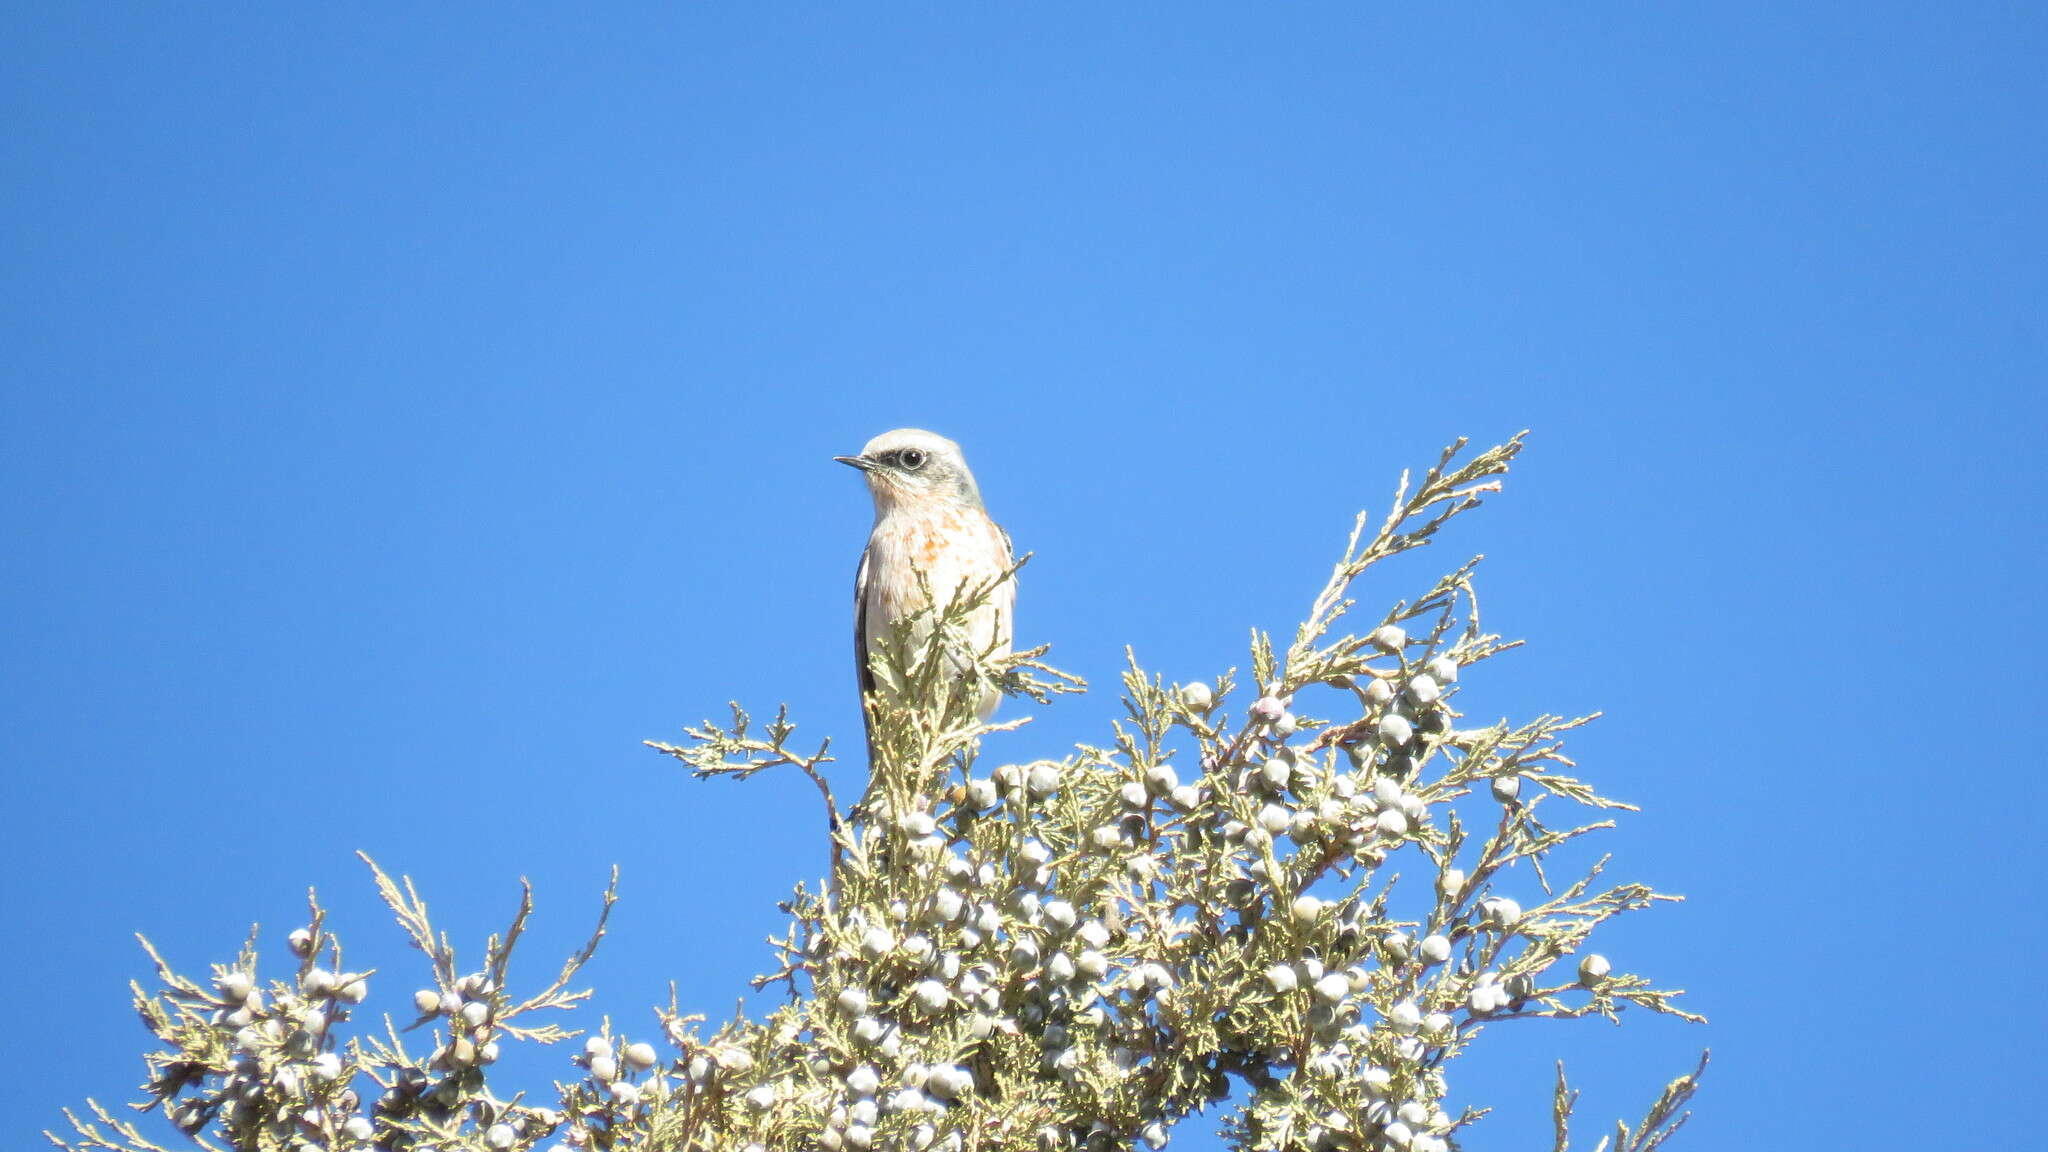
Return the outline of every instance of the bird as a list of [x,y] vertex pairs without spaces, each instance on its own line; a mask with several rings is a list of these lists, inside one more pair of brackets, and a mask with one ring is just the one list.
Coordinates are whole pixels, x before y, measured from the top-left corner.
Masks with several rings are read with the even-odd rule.
[[[863,472],[873,501],[874,523],[856,573],[854,642],[859,684],[864,696],[876,688],[870,660],[896,622],[930,607],[924,589],[944,605],[959,593],[993,583],[1014,568],[1010,536],[990,518],[958,443],[923,429],[905,428],[882,433],[868,442],[858,455],[833,458]],[[1003,580],[965,622],[965,642],[1000,657],[1010,652],[1014,635],[1015,578]],[[1002,693],[989,683],[976,701],[976,717],[985,721],[995,713]]]

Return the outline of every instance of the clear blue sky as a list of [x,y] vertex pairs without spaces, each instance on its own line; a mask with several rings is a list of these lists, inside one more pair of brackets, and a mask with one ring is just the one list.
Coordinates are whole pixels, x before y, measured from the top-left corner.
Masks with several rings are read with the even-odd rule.
[[[1443,566],[1479,550],[1492,625],[1533,643],[1466,687],[1481,712],[1608,711],[1579,745],[1587,774],[1647,810],[1610,840],[1618,872],[1691,897],[1603,938],[1618,963],[1691,989],[1707,1028],[1656,1021],[1503,1029],[1453,1078],[1459,1101],[1499,1106],[1467,1146],[1524,1149],[1545,1141],[1549,1060],[1564,1055],[1584,1082],[1587,1124],[1638,1108],[1704,1045],[1717,1055],[1687,1148],[2016,1147],[2038,1139],[2042,1031],[2030,967],[2042,952],[2042,481],[2048,19],[2023,4],[1494,7],[1426,17],[1328,6],[645,8],[9,5],[0,28],[0,522],[1,966],[11,992],[0,1106],[15,1145],[85,1094],[120,1100],[140,1076],[143,1035],[124,1002],[141,929],[187,967],[227,957],[253,919],[274,951],[315,883],[394,1006],[421,970],[375,907],[355,849],[416,876],[460,940],[481,942],[530,875],[542,904],[525,971],[538,979],[580,938],[610,865],[625,871],[614,935],[591,970],[601,1008],[643,1032],[670,979],[700,1011],[724,1012],[763,963],[776,900],[824,865],[815,817],[797,781],[697,784],[641,746],[740,699],[857,745],[848,645],[849,584],[869,515],[856,477],[827,459],[894,425],[927,425],[962,441],[996,515],[1029,551],[1021,630],[1101,687],[1045,714],[1007,750],[1027,758],[1105,733],[1121,646],[1178,679],[1243,665],[1245,629],[1294,621],[1325,573],[1352,515],[1448,438],[1535,431],[1511,488],[1429,558]],[[1412,591],[1416,565],[1364,588],[1378,602]]]

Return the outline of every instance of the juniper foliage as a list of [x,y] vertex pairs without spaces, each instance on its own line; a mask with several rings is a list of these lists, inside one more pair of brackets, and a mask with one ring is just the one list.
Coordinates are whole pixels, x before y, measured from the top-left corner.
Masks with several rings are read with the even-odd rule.
[[[789,899],[790,926],[756,987],[785,993],[773,1010],[711,1024],[670,1002],[645,1038],[602,1029],[571,1056],[578,1075],[539,1105],[499,1087],[490,1070],[506,1042],[562,1042],[576,1035],[536,1013],[573,1008],[589,994],[569,988],[605,933],[617,876],[589,942],[536,992],[515,995],[508,964],[531,911],[530,895],[468,973],[411,884],[365,863],[429,971],[408,1007],[359,1021],[370,974],[348,970],[316,899],[280,975],[260,980],[254,937],[204,981],[183,977],[152,950],[159,987],[134,986],[135,1004],[156,1041],[139,1111],[160,1110],[200,1147],[240,1149],[725,1150],[902,1148],[997,1152],[1164,1146],[1174,1124],[1246,1088],[1221,1125],[1238,1149],[1443,1152],[1484,1110],[1455,1102],[1449,1068],[1489,1028],[1513,1021],[1619,1015],[1628,1005],[1696,1020],[1647,977],[1617,971],[1585,946],[1599,923],[1675,897],[1603,878],[1605,858],[1568,881],[1552,880],[1545,857],[1629,809],[1578,777],[1562,738],[1590,717],[1474,722],[1463,707],[1460,674],[1516,645],[1482,628],[1468,562],[1358,634],[1341,632],[1354,582],[1377,562],[1421,546],[1495,490],[1522,445],[1520,437],[1472,456],[1456,443],[1412,485],[1406,473],[1384,518],[1361,516],[1328,582],[1284,650],[1255,630],[1248,678],[1172,684],[1130,662],[1109,742],[1057,760],[981,767],[985,752],[1025,720],[980,722],[974,710],[984,678],[1041,703],[1084,686],[1043,662],[1047,649],[963,653],[962,624],[995,586],[948,590],[928,617],[907,621],[875,657],[877,688],[865,702],[875,755],[865,795],[843,811],[823,771],[830,748],[797,749],[786,712],[759,726],[742,709],[657,748],[706,778],[794,768],[816,783],[830,845],[830,875]],[[163,1152],[135,1122],[93,1102],[52,1142],[74,1152]],[[1600,1149],[1650,1152],[1682,1125],[1705,1058],[1632,1126],[1619,1124]],[[1575,1096],[1558,1068],[1554,1147],[1565,1152]],[[1294,712],[1295,695],[1337,710],[1329,719]]]

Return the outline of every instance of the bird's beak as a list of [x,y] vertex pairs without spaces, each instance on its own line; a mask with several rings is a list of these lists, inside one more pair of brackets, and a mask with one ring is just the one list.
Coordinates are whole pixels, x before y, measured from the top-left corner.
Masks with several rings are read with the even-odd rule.
[[836,456],[832,458],[837,462],[851,466],[864,471],[871,472],[875,469],[876,465],[874,461],[864,456]]

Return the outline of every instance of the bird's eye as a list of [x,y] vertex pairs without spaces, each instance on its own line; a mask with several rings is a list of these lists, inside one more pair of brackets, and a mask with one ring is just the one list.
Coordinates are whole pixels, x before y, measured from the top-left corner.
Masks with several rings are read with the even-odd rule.
[[923,451],[915,449],[905,449],[899,453],[898,458],[901,466],[907,470],[916,470],[922,467],[927,461],[927,456]]

